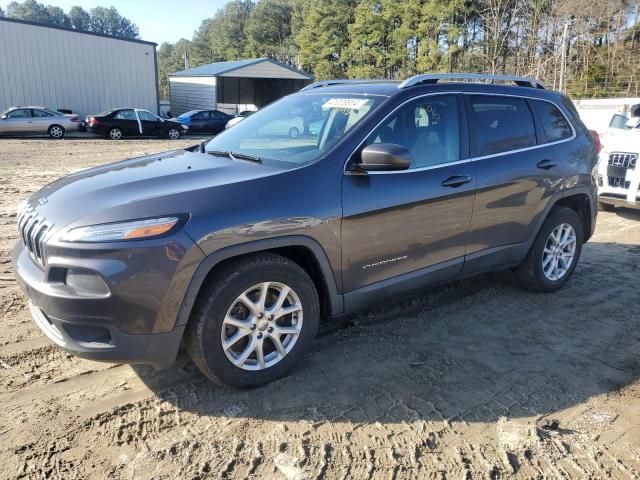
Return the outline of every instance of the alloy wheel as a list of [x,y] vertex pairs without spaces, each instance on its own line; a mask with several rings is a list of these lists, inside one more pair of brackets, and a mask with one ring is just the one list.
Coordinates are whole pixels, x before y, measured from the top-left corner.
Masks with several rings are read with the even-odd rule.
[[111,129],[109,133],[110,138],[114,140],[118,140],[121,139],[122,136],[122,132],[118,129]]
[[303,323],[303,309],[299,298],[295,291],[285,284],[277,282],[264,282],[251,287],[238,296],[229,308],[223,321],[221,336],[223,351],[232,364],[244,370],[263,370],[277,364],[289,353],[296,343],[300,335]]
[[171,129],[168,133],[168,137],[173,140],[175,140],[179,139],[180,135],[180,133],[179,131],[175,129]]
[[64,132],[62,128],[58,126],[52,126],[50,130],[50,135],[54,138],[60,138],[63,136]]
[[567,273],[571,267],[574,261],[576,249],[576,233],[574,227],[567,223],[563,223],[555,228],[549,236],[545,244],[542,257],[542,261],[543,273],[548,280],[557,281],[563,278]]

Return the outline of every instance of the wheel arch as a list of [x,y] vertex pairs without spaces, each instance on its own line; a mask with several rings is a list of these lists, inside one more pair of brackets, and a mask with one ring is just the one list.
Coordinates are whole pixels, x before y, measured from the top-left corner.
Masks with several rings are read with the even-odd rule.
[[583,242],[587,242],[590,238],[592,236],[595,218],[593,214],[594,208],[588,194],[584,192],[577,191],[563,197],[556,202],[555,202],[554,206],[562,206],[567,207],[575,211],[578,215],[582,223],[584,236]]
[[333,316],[343,313],[344,309],[342,296],[338,292],[334,274],[324,249],[312,238],[304,236],[287,236],[248,242],[221,249],[208,255],[200,264],[193,275],[179,310],[175,326],[181,326],[188,322],[194,305],[203,286],[218,271],[220,267],[230,262],[255,253],[272,252],[287,258],[301,266],[309,275],[317,289],[321,305],[321,315],[326,316]]

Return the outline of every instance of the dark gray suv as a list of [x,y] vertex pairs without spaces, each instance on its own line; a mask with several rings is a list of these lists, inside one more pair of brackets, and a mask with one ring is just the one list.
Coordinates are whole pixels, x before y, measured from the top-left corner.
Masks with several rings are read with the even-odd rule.
[[[212,380],[237,386],[261,385],[287,374],[311,347],[320,319],[346,314],[383,297],[482,272],[511,269],[524,288],[544,293],[558,290],[574,272],[584,242],[592,236],[596,215],[596,145],[567,97],[551,91],[532,78],[462,75],[419,75],[401,83],[344,81],[318,82],[267,107],[208,142],[189,149],[157,154],[90,169],[53,182],[27,200],[18,216],[21,238],[13,252],[13,265],[20,285],[29,298],[34,321],[51,340],[70,353],[91,359],[169,367],[182,343],[198,367]],[[287,133],[294,127],[300,130],[294,138]]]

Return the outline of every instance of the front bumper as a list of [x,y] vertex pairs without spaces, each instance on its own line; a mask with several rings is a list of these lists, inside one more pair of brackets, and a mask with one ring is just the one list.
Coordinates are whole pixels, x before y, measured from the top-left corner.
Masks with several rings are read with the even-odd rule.
[[[36,263],[20,240],[12,251],[12,263],[18,284],[28,298],[34,322],[50,340],[66,351],[83,358],[106,362],[148,364],[160,369],[168,367],[174,363],[186,325],[176,325],[177,313],[192,270],[196,267],[202,254],[198,249],[189,249],[190,239],[180,233],[169,241],[145,242],[145,246],[134,247],[121,251],[111,251],[106,259],[103,250],[74,250],[49,249],[52,253],[45,268]],[[97,273],[109,287],[109,294],[90,294],[76,290],[65,283],[64,276],[59,275],[60,270],[80,268]],[[191,257],[188,251],[193,251],[195,256]]]
[[53,342],[66,351],[81,358],[114,363],[147,364],[159,369],[168,368],[173,364],[177,355],[185,326],[178,326],[166,333],[142,335],[128,335],[113,327],[91,324],[82,324],[67,322],[46,315],[44,311],[30,302],[29,306],[32,318],[41,331]]
[[598,195],[598,202],[618,207],[621,207],[633,209],[640,209],[640,196],[637,196],[635,201],[629,201],[626,195],[613,193],[609,192],[605,192]]
[[598,168],[598,202],[620,207],[640,209],[640,165],[636,165],[636,160],[630,163],[620,162],[619,157],[630,157],[638,154],[612,152],[602,154]]

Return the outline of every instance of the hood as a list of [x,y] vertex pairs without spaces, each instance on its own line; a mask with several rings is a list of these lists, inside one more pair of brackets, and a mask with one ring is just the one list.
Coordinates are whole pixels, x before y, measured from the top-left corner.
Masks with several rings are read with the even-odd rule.
[[629,130],[610,128],[601,138],[604,152],[617,152],[640,153],[640,130],[635,129]]
[[[29,198],[26,205],[47,222],[53,224],[52,232],[75,222],[79,225],[122,220],[175,213],[188,213],[190,207],[181,202],[181,195],[200,190],[249,181],[281,172],[283,169],[242,161],[237,161],[204,153],[178,150],[118,162],[82,171],[60,179],[46,186]],[[170,207],[173,211],[153,211]]]

